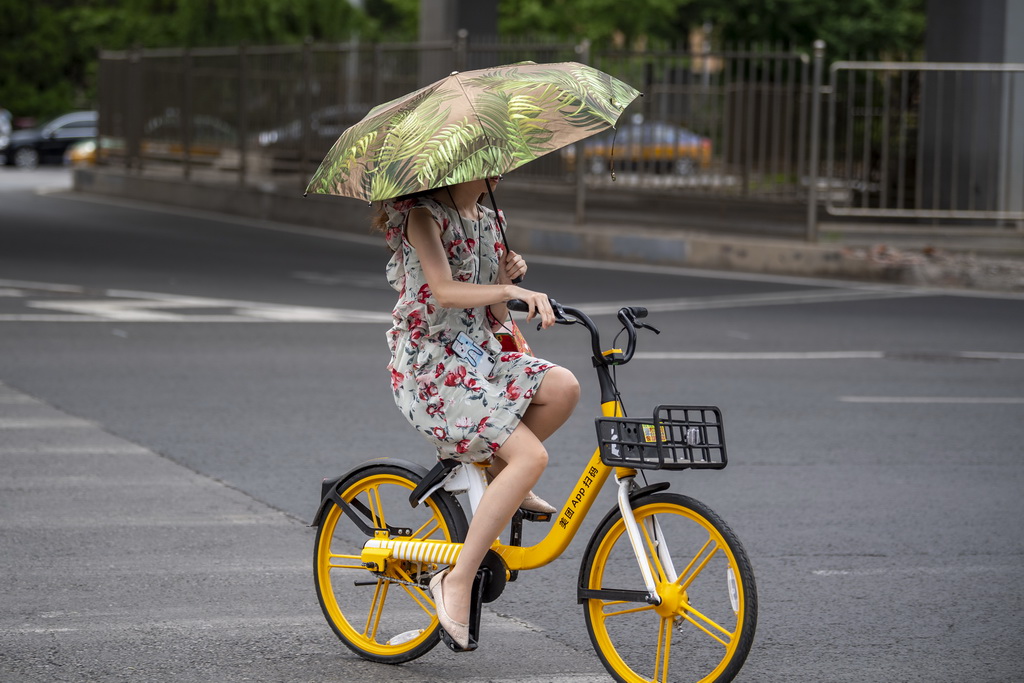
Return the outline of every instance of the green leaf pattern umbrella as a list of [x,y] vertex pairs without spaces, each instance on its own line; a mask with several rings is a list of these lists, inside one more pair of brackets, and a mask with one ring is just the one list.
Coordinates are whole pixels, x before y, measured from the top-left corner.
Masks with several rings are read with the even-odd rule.
[[629,103],[640,94],[636,89],[601,71],[579,63],[537,64],[529,62],[451,75],[413,93],[378,106],[339,137],[308,184],[306,192],[339,195],[374,201],[506,173],[543,155],[613,126]]

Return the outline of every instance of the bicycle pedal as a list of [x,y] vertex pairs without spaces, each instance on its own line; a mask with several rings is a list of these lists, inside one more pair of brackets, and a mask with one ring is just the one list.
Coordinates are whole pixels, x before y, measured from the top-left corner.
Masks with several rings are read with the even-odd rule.
[[442,627],[439,631],[440,637],[443,643],[453,652],[459,653],[475,651],[478,647],[478,643],[471,633],[470,635],[467,647],[463,648],[459,646],[445,630]]
[[518,511],[521,515],[523,520],[534,522],[550,522],[554,513],[534,512],[520,507]]

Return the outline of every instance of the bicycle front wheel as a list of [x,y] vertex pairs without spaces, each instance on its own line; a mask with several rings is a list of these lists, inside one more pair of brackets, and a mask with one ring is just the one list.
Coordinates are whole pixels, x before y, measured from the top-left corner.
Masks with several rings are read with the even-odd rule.
[[[332,503],[325,512],[316,537],[314,557],[314,577],[318,597],[325,617],[343,643],[361,657],[376,662],[398,664],[422,656],[437,644],[439,624],[427,584],[431,575],[440,568],[433,563],[389,559],[383,572],[371,572],[361,563],[360,552],[367,538],[336,504]],[[416,508],[410,507],[409,496],[421,478],[405,467],[381,464],[362,470],[340,484],[338,493],[345,502],[368,513],[375,528],[410,529],[412,536],[401,536],[403,540],[463,541],[467,526],[463,509],[450,494],[440,491]]]
[[756,624],[757,602],[753,571],[741,544],[728,526],[705,505],[684,495],[656,492],[634,501],[634,511],[644,548],[642,560],[650,567],[661,604],[651,605],[639,597],[647,591],[621,513],[612,513],[596,532],[585,557],[581,578],[586,623],[592,642],[602,662],[616,680],[628,682],[677,681],[722,682],[732,680],[742,666],[752,644]]

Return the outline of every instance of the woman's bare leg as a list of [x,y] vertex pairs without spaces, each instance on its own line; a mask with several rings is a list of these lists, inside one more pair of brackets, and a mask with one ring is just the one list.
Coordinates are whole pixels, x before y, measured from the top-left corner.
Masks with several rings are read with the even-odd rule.
[[574,375],[567,369],[557,366],[546,372],[536,393],[522,420],[540,441],[544,441],[566,422],[577,405],[580,395],[580,387]]
[[[577,380],[571,372],[561,367],[555,367],[546,372],[536,393],[525,413],[522,421],[538,439],[543,442],[562,426],[571,415],[577,404],[580,394],[580,388]],[[506,461],[496,458],[487,471],[493,479],[505,466]]]
[[512,518],[523,499],[540,477],[547,463],[547,453],[540,441],[522,421],[495,455],[506,464],[487,488],[473,516],[465,543],[457,561],[443,581],[445,610],[455,622],[468,623],[471,601],[472,584],[484,556]]
[[572,372],[557,366],[546,373],[521,422],[498,451],[489,472],[493,478],[474,514],[466,540],[457,562],[444,581],[445,608],[451,618],[458,622],[468,623],[472,585],[481,562],[495,540],[502,532],[545,469],[548,457],[542,442],[557,430],[573,412],[579,397],[579,385]]

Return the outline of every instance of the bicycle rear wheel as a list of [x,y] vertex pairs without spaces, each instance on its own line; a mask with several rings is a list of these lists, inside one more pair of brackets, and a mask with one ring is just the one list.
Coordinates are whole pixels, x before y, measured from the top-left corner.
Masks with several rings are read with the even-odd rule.
[[[435,608],[427,586],[430,576],[440,568],[432,563],[388,559],[383,572],[371,572],[361,564],[360,551],[367,538],[336,504],[332,503],[325,512],[317,534],[314,551],[314,578],[318,597],[326,619],[343,643],[361,657],[376,662],[397,664],[420,657],[434,647],[439,640]],[[422,477],[406,467],[382,464],[369,467],[354,474],[339,485],[338,490],[344,502],[370,511],[374,527],[408,528],[413,534],[402,539],[464,541],[467,525],[461,506],[451,495],[439,490],[416,509],[410,506],[409,496]]]
[[609,514],[590,542],[581,572],[585,618],[592,643],[608,671],[618,681],[698,681],[703,683],[730,681],[743,665],[752,643],[756,624],[757,602],[753,571],[741,544],[728,526],[705,505],[684,495],[654,492],[633,502],[647,562],[653,572],[661,604],[652,606],[636,597],[646,590],[620,511]]

